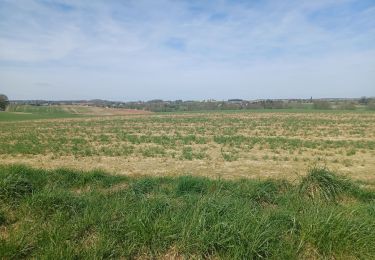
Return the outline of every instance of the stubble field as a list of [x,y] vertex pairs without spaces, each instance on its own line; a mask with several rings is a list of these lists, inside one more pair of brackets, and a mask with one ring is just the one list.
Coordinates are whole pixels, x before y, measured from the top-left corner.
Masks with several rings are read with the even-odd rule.
[[167,175],[171,176],[189,174],[203,176],[227,178],[282,178],[292,179],[312,165],[319,164],[356,179],[374,181],[375,159],[375,113],[367,112],[264,112],[189,113],[177,114],[159,114],[80,118],[72,118],[11,122],[0,122],[0,158],[3,164],[14,163],[25,163],[35,167],[50,168],[65,167],[86,170],[100,168],[112,173],[131,175]]

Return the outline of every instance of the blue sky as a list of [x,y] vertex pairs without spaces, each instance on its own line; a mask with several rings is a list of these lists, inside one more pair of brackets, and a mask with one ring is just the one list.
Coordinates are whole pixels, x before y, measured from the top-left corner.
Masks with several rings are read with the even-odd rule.
[[0,92],[7,94],[12,99],[87,99],[98,98],[114,100],[185,99],[216,99],[241,98],[248,99],[271,98],[348,97],[375,96],[375,0],[275,0],[262,1],[248,0],[190,0],[125,0],[121,1],[45,0],[0,0]]

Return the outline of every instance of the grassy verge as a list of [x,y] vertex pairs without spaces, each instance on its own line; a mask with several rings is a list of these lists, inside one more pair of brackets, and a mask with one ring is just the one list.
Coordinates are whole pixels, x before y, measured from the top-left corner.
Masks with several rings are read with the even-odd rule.
[[307,176],[297,182],[244,180],[237,181],[217,180],[187,176],[177,177],[143,177],[133,178],[109,175],[100,171],[84,172],[63,169],[46,171],[20,165],[0,166],[0,258],[49,258],[53,259],[92,258],[170,258],[177,257],[243,259],[274,258],[281,259],[326,258],[330,259],[351,258],[373,259],[375,254],[375,192],[364,189],[352,181],[344,179],[325,169],[311,169]]

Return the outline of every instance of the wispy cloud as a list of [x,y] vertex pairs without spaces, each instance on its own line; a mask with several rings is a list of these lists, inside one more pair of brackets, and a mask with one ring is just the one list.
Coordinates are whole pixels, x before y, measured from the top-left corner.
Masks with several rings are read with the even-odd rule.
[[[0,90],[15,98],[27,97],[64,98],[88,98],[99,97],[115,99],[182,98],[217,98],[238,97],[249,98],[294,96],[298,97],[314,95],[323,96],[375,95],[375,2],[370,0],[336,0],[242,1],[238,0],[196,1],[149,0],[121,1],[26,0],[22,1],[1,0],[0,5]],[[42,89],[38,82],[46,82]]]

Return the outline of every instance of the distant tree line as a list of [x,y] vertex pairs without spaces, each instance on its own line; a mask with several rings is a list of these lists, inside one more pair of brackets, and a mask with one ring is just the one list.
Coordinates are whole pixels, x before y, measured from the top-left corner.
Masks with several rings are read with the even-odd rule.
[[372,109],[375,110],[375,99],[371,98],[366,98],[366,103],[363,103],[363,99],[298,99],[274,100],[269,99],[263,100],[250,101],[237,99],[234,99],[226,101],[217,101],[213,100],[203,101],[185,101],[179,100],[173,101],[153,100],[145,102],[128,102],[120,106],[122,107],[132,109],[143,109],[158,112],[188,111],[211,110],[240,110],[263,109],[306,109],[329,110],[333,109],[338,110]]
[[328,110],[332,109],[341,110],[370,109],[375,111],[375,98],[362,97],[358,99],[311,99],[275,99],[253,100],[231,99],[226,101],[208,100],[199,101],[189,100],[185,101],[181,100],[167,101],[158,99],[147,101],[140,101],[124,102],[110,101],[98,99],[93,100],[57,101],[33,100],[23,100],[13,101],[10,103],[19,104],[23,104],[40,106],[59,105],[81,105],[102,107],[146,110],[156,112],[196,111],[213,110],[240,110],[263,109],[307,109]]

